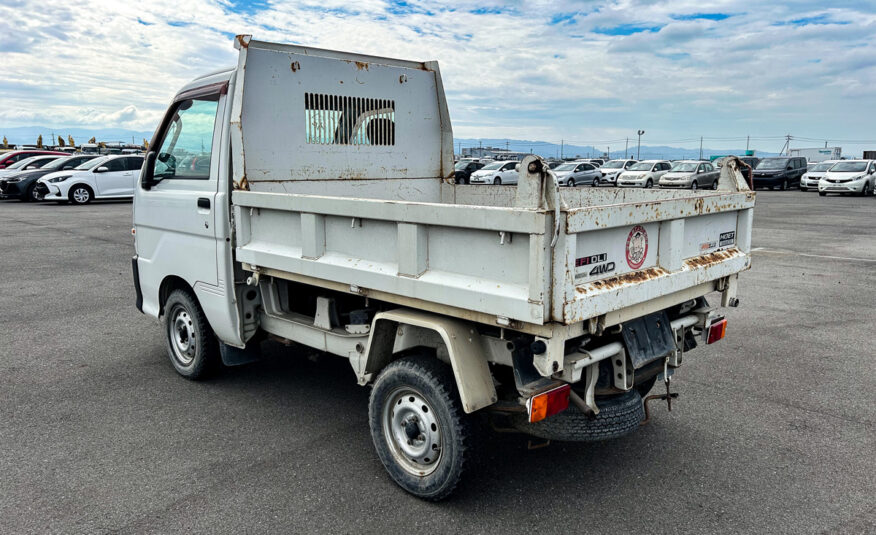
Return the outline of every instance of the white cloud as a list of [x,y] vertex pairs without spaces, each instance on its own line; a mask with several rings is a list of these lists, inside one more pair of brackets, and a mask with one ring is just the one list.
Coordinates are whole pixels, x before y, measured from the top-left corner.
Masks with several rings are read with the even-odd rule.
[[[54,0],[47,2],[6,2],[0,6],[0,125],[99,126],[152,130],[177,89],[194,76],[235,62],[231,35],[250,32],[259,38],[397,57],[440,60],[456,136],[591,141],[622,138],[643,127],[652,143],[705,136],[724,137],[759,133],[780,134],[790,131],[813,137],[868,139],[872,136],[867,112],[876,104],[876,13],[864,2],[844,8],[826,8],[823,2],[803,1],[754,6],[740,0],[655,2],[640,0],[583,3],[566,0],[512,3],[465,1],[452,4],[411,0],[406,2],[327,0],[271,3],[267,8],[236,11],[231,0],[156,1],[134,4],[100,0],[81,5]],[[732,15],[722,20],[697,15],[718,13]]]

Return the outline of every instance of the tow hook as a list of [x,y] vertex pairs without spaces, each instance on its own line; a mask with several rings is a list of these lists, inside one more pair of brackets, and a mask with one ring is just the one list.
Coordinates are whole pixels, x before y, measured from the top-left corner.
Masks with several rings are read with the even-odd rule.
[[664,362],[664,370],[663,374],[664,378],[664,383],[666,391],[665,394],[652,395],[645,398],[643,402],[645,417],[640,424],[642,426],[647,424],[650,420],[649,402],[656,400],[665,400],[667,403],[668,412],[672,412],[672,400],[678,398],[679,394],[676,392],[671,392],[670,387],[671,377],[668,373],[668,368],[669,358],[667,357]]

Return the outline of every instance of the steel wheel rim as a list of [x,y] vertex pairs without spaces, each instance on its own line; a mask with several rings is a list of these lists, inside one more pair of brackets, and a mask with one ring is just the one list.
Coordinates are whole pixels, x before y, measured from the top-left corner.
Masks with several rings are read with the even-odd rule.
[[90,195],[85,188],[78,188],[73,191],[73,197],[75,201],[79,203],[83,203],[89,201]]
[[394,460],[409,474],[420,477],[430,474],[436,470],[442,455],[443,443],[440,422],[431,406],[422,394],[408,386],[391,391],[383,408],[382,421],[383,434]]
[[197,350],[197,341],[192,318],[188,311],[181,305],[177,304],[172,309],[170,313],[170,321],[168,324],[168,335],[175,359],[182,365],[187,367],[193,363]]

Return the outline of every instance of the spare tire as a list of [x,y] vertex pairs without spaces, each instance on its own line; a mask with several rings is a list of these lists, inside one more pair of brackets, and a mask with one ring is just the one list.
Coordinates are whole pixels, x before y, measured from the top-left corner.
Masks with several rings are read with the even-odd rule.
[[595,399],[600,412],[597,416],[592,417],[585,414],[572,404],[563,412],[538,422],[530,423],[523,418],[514,421],[515,427],[522,432],[546,439],[559,441],[590,442],[612,439],[626,435],[637,429],[644,418],[644,410],[642,396],[634,389],[628,392],[615,396]]

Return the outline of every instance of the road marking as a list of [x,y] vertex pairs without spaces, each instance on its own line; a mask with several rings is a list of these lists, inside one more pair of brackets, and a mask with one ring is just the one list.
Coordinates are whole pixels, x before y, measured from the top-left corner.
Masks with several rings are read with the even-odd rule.
[[870,263],[876,263],[876,259],[868,258],[850,257],[827,255],[810,254],[806,253],[800,253],[792,251],[775,250],[762,247],[756,247],[751,249],[751,252],[761,252],[769,254],[789,255],[825,259],[841,260],[850,261]]

